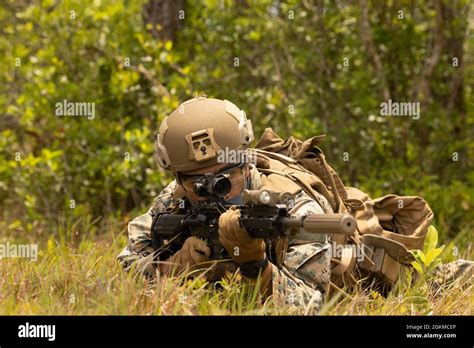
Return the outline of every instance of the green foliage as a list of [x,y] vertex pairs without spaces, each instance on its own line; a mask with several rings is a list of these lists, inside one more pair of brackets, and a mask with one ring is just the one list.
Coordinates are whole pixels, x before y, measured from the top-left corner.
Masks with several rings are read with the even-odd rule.
[[[145,1],[108,0],[85,2],[75,0],[34,2],[7,0],[0,5],[0,110],[0,206],[9,231],[29,231],[42,225],[55,232],[73,225],[81,218],[90,221],[112,217],[126,220],[131,212],[145,209],[171,176],[155,166],[153,141],[160,121],[182,101],[201,92],[213,97],[229,99],[244,109],[252,119],[257,136],[269,125],[283,136],[293,135],[302,139],[320,133],[329,134],[322,146],[330,162],[348,185],[358,186],[374,197],[389,193],[422,195],[433,208],[441,240],[451,239],[461,230],[472,230],[474,186],[472,159],[474,152],[473,119],[473,36],[468,34],[469,1],[443,2],[442,29],[437,33],[439,15],[433,1],[425,0],[415,6],[409,1],[388,2],[368,1],[368,19],[374,48],[378,55],[383,75],[378,71],[366,46],[361,27],[363,9],[353,2],[307,1],[185,1],[185,17],[174,42],[157,40],[143,22],[142,12]],[[421,101],[421,118],[417,119],[379,116],[386,89],[394,101]],[[95,118],[55,116],[55,104],[64,101],[95,103]],[[433,43],[441,36],[445,44],[427,82],[429,96],[420,88]],[[453,67],[452,56],[460,46],[459,67]],[[403,19],[398,18],[400,8],[404,14]]]
[[431,269],[438,264],[442,262],[440,256],[443,251],[445,247],[444,245],[440,247],[436,248],[438,241],[438,232],[434,226],[430,226],[428,230],[426,238],[424,244],[423,251],[419,250],[410,250],[410,253],[414,256],[415,260],[411,264],[417,272],[422,276],[426,271]]
[[[185,18],[174,41],[161,41],[151,35],[151,24],[144,26],[142,12],[146,0],[42,1],[3,0],[0,6],[0,219],[1,238],[39,243],[40,257],[37,263],[21,260],[2,260],[0,264],[0,314],[291,314],[291,308],[274,308],[272,302],[260,303],[254,290],[246,288],[235,278],[221,280],[219,291],[212,291],[204,280],[163,279],[155,287],[124,274],[114,258],[127,241],[123,233],[130,218],[147,207],[171,177],[155,165],[153,143],[160,121],[183,101],[202,92],[209,96],[231,100],[245,110],[253,122],[257,137],[267,127],[272,127],[282,136],[293,135],[301,139],[325,132],[329,135],[321,147],[346,184],[359,187],[374,197],[390,193],[424,196],[435,213],[434,227],[430,228],[423,251],[414,251],[414,267],[422,276],[414,286],[411,272],[386,299],[376,292],[338,293],[321,311],[325,314],[470,314],[473,287],[454,285],[446,291],[432,292],[428,285],[429,270],[441,260],[448,263],[459,256],[472,258],[472,235],[474,216],[473,52],[472,17],[469,0],[442,1],[441,14],[432,0],[368,1],[368,22],[373,46],[381,66],[377,67],[361,28],[363,9],[357,2],[248,0],[244,1],[185,1]],[[421,119],[380,117],[380,103],[386,100],[386,91],[394,102],[421,102]],[[95,103],[94,117],[56,117],[56,104],[65,101]],[[438,43],[442,42],[436,64],[430,69]],[[439,241],[447,247],[436,247]]]

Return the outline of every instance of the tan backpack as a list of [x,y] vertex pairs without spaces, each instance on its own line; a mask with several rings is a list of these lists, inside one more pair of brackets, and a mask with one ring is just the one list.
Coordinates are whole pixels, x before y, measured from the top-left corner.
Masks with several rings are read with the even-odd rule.
[[415,196],[407,196],[387,195],[373,200],[365,193],[355,188],[345,186],[338,175],[327,163],[321,149],[317,147],[324,139],[324,135],[315,136],[304,141],[291,137],[285,140],[281,139],[271,128],[267,128],[256,145],[257,161],[257,168],[266,175],[265,187],[274,189],[289,188],[294,193],[302,189],[317,201],[316,191],[323,195],[329,202],[334,212],[351,214],[357,219],[357,230],[355,235],[350,237],[339,235],[333,237],[333,242],[341,251],[340,256],[332,257],[331,281],[333,287],[338,288],[347,285],[352,285],[362,278],[381,280],[389,289],[396,282],[404,265],[409,265],[412,258],[408,250],[422,248],[428,229],[433,218],[433,213],[428,205],[422,198]]

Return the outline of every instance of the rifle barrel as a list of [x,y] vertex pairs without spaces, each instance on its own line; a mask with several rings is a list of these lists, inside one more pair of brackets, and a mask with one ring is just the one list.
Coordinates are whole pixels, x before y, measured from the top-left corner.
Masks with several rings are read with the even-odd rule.
[[345,234],[349,235],[353,234],[357,226],[355,218],[346,214],[311,214],[306,216],[295,218],[287,218],[283,219],[283,225],[288,228],[304,228],[305,231],[311,233],[334,234]]

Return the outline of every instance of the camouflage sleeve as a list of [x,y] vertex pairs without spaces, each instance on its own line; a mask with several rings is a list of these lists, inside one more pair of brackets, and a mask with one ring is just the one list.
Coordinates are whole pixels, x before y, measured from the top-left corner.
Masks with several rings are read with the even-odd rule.
[[170,184],[161,191],[159,195],[155,198],[153,206],[149,209],[147,213],[137,217],[128,224],[128,233],[129,243],[121,252],[117,258],[120,264],[128,271],[134,266],[136,271],[150,276],[155,275],[155,267],[153,261],[153,251],[151,235],[150,233],[152,221],[152,211],[161,212],[170,207],[173,201],[173,193],[176,187],[176,182],[173,180]]
[[[309,234],[301,229],[295,237],[289,240],[289,247],[285,256],[282,269],[279,269],[273,265],[272,285],[274,302],[278,305],[293,306],[296,313],[315,314],[320,310],[329,289],[331,248],[326,235]],[[295,205],[291,212],[292,216],[303,216],[315,213],[319,214],[332,213],[332,209],[326,199],[321,196],[317,202],[302,191],[296,196]]]
[[441,264],[436,267],[434,271],[435,278],[433,284],[435,287],[439,287],[443,285],[446,285],[458,280],[462,283],[465,280],[472,282],[474,274],[474,261],[472,261],[461,259],[445,264]]

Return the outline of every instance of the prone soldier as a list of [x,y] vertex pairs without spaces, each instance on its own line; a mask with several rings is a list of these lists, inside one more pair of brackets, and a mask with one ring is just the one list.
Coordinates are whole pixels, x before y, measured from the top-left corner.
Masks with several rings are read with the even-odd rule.
[[[218,177],[225,177],[230,185],[229,190],[220,200],[229,206],[242,204],[244,190],[256,190],[279,187],[282,192],[291,191],[295,198],[287,215],[294,218],[315,214],[334,214],[333,210],[325,197],[319,193],[317,201],[300,188],[297,192],[291,179],[281,177],[276,187],[268,174],[261,173],[252,161],[239,161],[235,163],[218,163],[223,151],[245,151],[254,138],[251,122],[242,110],[229,101],[200,97],[185,102],[162,122],[157,139],[158,163],[166,169],[172,170],[175,178],[159,195],[147,213],[134,219],[128,225],[129,243],[117,258],[126,269],[135,268],[151,278],[157,273],[168,274],[172,271],[199,268],[210,264],[212,251],[207,242],[195,236],[189,236],[178,249],[168,249],[166,253],[157,257],[152,234],[153,217],[161,213],[179,213],[188,212],[203,202],[209,201],[210,197],[199,191],[199,182]],[[261,238],[252,238],[247,230],[240,223],[240,210],[230,207],[218,217],[218,238],[232,261],[215,264],[211,272],[214,280],[228,272],[240,271],[243,280],[253,284],[260,274],[260,292],[265,298],[271,295],[276,304],[287,305],[318,311],[329,291],[331,248],[327,233],[307,233],[302,226],[290,236],[265,240]]]
[[[258,286],[263,299],[272,296],[276,305],[291,305],[298,311],[313,313],[319,311],[328,294],[331,280],[344,285],[346,280],[375,275],[393,287],[403,263],[410,265],[408,249],[422,244],[433,215],[425,201],[418,197],[402,197],[391,195],[372,201],[360,190],[335,185],[332,169],[322,172],[324,156],[320,156],[311,166],[312,171],[283,155],[248,149],[254,138],[251,121],[247,119],[245,112],[229,101],[199,97],[183,103],[162,122],[156,142],[158,165],[173,172],[175,179],[160,193],[147,213],[136,218],[128,224],[129,243],[119,255],[118,260],[127,271],[133,269],[151,278],[159,274],[167,275],[180,272],[206,269],[205,275],[209,281],[219,280],[228,272],[240,272],[244,282]],[[364,258],[357,261],[350,248],[345,248],[343,257],[331,268],[332,247],[335,240],[363,243]],[[412,210],[402,216],[401,224],[405,235],[399,236],[395,229],[390,230],[378,220],[377,212],[384,220],[397,213],[399,199],[405,200]],[[472,274],[473,262],[459,259],[438,272],[444,281],[447,269],[453,274]],[[406,224],[413,226],[408,238]],[[357,225],[356,234],[348,239]],[[346,197],[342,205],[339,196]],[[357,221],[348,212],[357,217]]]

